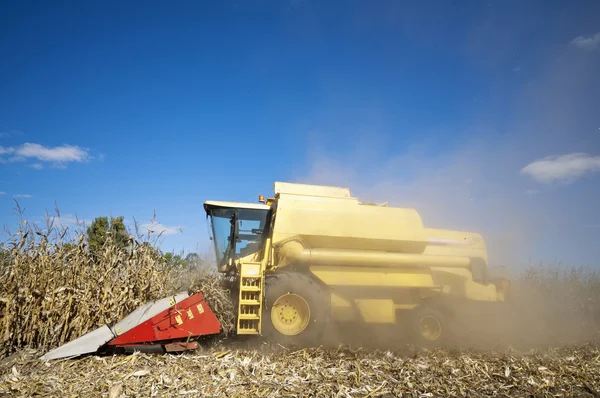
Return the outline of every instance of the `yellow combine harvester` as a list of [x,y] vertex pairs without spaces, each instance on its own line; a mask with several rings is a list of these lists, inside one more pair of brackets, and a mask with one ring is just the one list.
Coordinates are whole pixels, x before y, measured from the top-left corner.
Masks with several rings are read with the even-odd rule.
[[507,278],[492,278],[489,273],[486,245],[481,235],[473,233],[426,228],[416,210],[361,202],[345,188],[275,182],[273,197],[266,200],[261,196],[258,203],[241,203],[208,201],[203,205],[210,220],[219,271],[239,279],[237,334],[262,335],[277,341],[307,343],[318,341],[329,323],[351,322],[363,324],[401,325],[421,344],[441,343],[447,336],[448,323],[459,307],[464,308],[464,303],[504,301],[509,285]]
[[[461,310],[474,309],[473,303],[491,303],[504,301],[509,285],[507,278],[491,278],[488,270],[486,246],[480,234],[425,228],[416,210],[360,202],[345,188],[294,184],[277,182],[274,186],[274,197],[265,200],[260,196],[259,203],[205,202],[204,206],[210,221],[219,270],[236,282],[238,299],[237,333],[241,335],[263,335],[269,340],[284,343],[314,344],[319,342],[330,325],[367,325],[366,330],[372,331],[374,325],[389,325],[398,334],[397,326],[407,330],[417,343],[427,345],[442,343],[449,336],[449,326]],[[117,323],[103,326],[45,354],[42,359],[49,360],[99,352],[125,352],[138,350],[177,351],[196,349],[198,337],[219,334],[221,326],[201,293],[181,292],[175,295],[144,304]]]

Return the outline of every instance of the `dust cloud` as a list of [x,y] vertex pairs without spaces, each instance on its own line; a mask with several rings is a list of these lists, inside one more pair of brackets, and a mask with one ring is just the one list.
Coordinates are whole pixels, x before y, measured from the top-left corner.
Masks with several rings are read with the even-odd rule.
[[[548,218],[549,207],[529,193],[527,181],[520,181],[518,164],[502,149],[493,149],[482,144],[472,144],[440,159],[423,152],[407,153],[382,161],[376,156],[357,152],[343,157],[325,151],[321,148],[311,151],[311,167],[308,174],[298,178],[295,182],[349,187],[355,197],[362,201],[388,202],[390,206],[415,208],[420,213],[426,227],[478,232],[482,234],[488,247],[490,269],[500,266],[508,267],[512,281],[510,301],[501,305],[471,305],[457,308],[456,316],[451,323],[454,344],[487,348],[512,346],[527,347],[589,341],[597,337],[600,324],[600,278],[593,270],[572,268],[567,266],[539,267],[532,258],[541,240],[548,239],[557,219],[566,215],[558,215],[553,219]],[[353,340],[369,344],[387,344],[391,341],[405,341],[398,338],[399,328],[378,333],[371,330],[356,332],[356,328],[348,326],[331,335],[331,341],[348,339],[348,331],[353,330]],[[399,316],[411,316],[407,313]]]

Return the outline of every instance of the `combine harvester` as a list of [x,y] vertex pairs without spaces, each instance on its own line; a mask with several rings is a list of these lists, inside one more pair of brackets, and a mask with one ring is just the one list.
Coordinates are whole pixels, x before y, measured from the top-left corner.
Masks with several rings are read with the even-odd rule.
[[[219,271],[236,281],[237,335],[259,335],[282,344],[318,344],[324,332],[333,324],[400,326],[420,344],[428,345],[442,343],[448,335],[448,324],[460,308],[469,308],[469,304],[504,302],[510,284],[508,278],[490,276],[485,241],[479,234],[426,228],[416,210],[360,202],[345,188],[275,182],[274,197],[265,200],[261,194],[258,203],[206,201],[204,207],[210,222]],[[141,350],[177,351],[197,348],[197,338],[220,333],[219,323],[200,293],[181,294],[144,305],[115,325],[102,327],[46,354],[41,359],[54,359],[90,353]]]

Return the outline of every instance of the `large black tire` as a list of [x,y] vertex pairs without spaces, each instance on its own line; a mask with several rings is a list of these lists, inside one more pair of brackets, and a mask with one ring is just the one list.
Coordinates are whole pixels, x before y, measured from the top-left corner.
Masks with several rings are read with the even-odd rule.
[[441,347],[449,341],[450,332],[449,328],[448,315],[436,307],[427,305],[418,307],[412,311],[411,318],[411,322],[409,322],[409,334],[414,343],[419,346],[427,348],[432,348]]
[[[275,342],[285,346],[294,345],[307,346],[320,344],[328,320],[329,310],[329,304],[328,297],[322,286],[308,275],[296,272],[280,272],[267,276],[265,283],[265,299],[263,304],[262,321],[262,335],[268,342]],[[283,334],[274,324],[272,317],[272,311],[273,305],[278,299],[288,297],[289,294],[302,297],[309,308],[310,315],[306,326],[300,333],[293,335]]]

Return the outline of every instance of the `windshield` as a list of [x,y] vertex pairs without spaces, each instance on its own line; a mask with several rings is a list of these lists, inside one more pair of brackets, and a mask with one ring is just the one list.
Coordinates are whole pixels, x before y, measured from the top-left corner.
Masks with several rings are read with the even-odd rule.
[[[264,229],[268,210],[264,209],[214,208],[209,211],[212,227],[212,231],[215,248],[217,264],[221,267],[231,256],[235,259],[241,257],[251,254],[259,250],[262,242],[262,233]],[[237,238],[235,243],[232,238],[237,233]],[[235,251],[231,250],[235,246]]]

